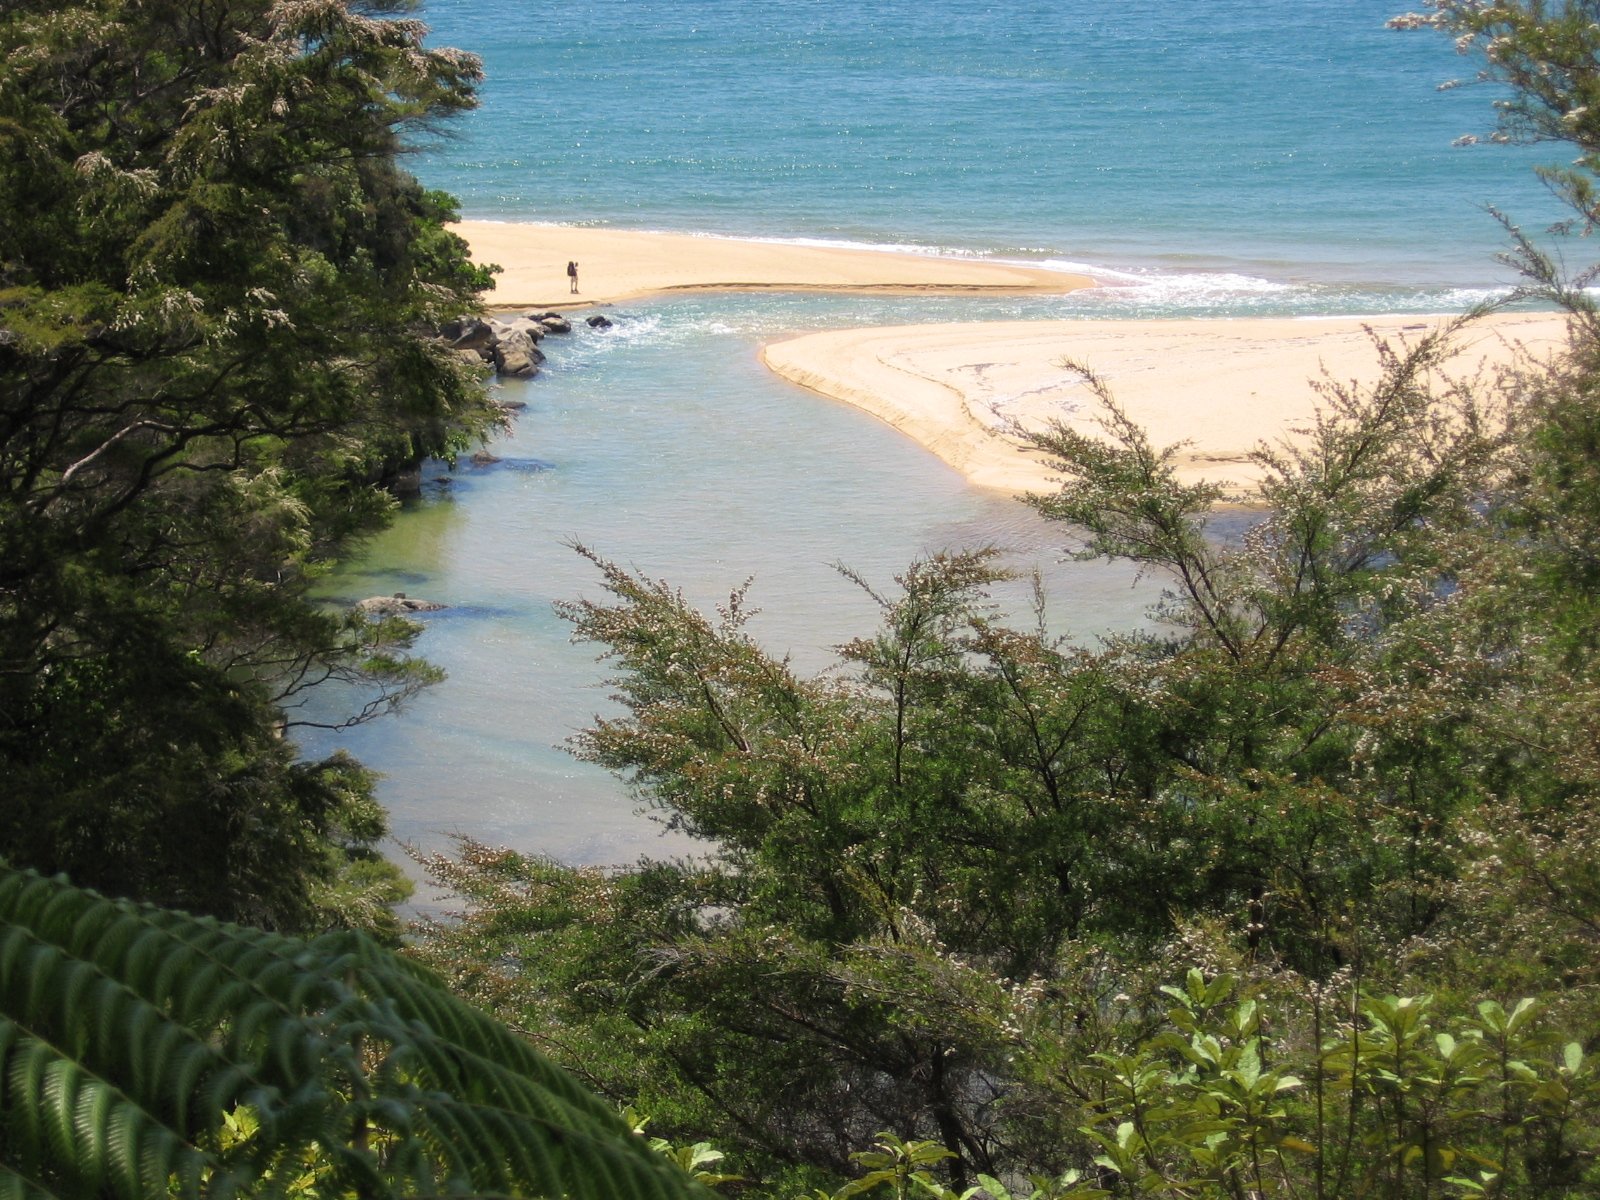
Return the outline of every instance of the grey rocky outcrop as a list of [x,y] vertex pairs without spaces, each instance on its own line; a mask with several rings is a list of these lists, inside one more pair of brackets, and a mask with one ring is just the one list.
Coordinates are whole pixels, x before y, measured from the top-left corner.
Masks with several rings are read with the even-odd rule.
[[490,324],[501,338],[513,333],[520,333],[526,336],[536,344],[545,337],[548,331],[539,320],[524,315],[505,320],[491,319]]
[[[439,330],[440,340],[470,363],[481,363],[491,367],[502,377],[532,378],[545,358],[537,344],[549,334],[570,334],[573,328],[570,319],[556,311],[484,318],[464,316],[446,323]],[[610,328],[611,321],[604,317],[590,317],[587,323],[597,329]]]
[[494,343],[496,335],[491,323],[476,317],[466,316],[447,323],[440,329],[440,335],[454,350],[481,351],[490,348]]
[[492,349],[492,360],[497,371],[502,377],[521,378],[532,378],[545,358],[525,331],[506,328],[498,337]]
[[361,600],[354,606],[356,611],[370,617],[377,617],[403,615],[410,613],[438,611],[449,607],[442,603],[409,597],[404,593],[396,593],[391,596],[376,596]]

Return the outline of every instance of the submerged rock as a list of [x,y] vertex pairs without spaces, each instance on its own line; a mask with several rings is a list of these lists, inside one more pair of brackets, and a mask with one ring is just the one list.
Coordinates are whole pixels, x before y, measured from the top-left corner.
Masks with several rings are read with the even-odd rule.
[[355,610],[367,616],[391,616],[412,613],[437,611],[449,607],[443,603],[407,597],[405,593],[396,593],[387,597],[370,597],[359,602],[354,606]]

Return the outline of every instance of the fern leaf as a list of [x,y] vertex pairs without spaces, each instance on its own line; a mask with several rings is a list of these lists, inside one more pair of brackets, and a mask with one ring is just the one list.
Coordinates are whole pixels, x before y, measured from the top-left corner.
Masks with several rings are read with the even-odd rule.
[[[708,1193],[648,1149],[613,1111],[516,1036],[451,995],[434,975],[349,932],[306,941],[99,897],[64,882],[0,866],[0,1200],[54,1196],[130,1200],[158,1194],[227,1196],[256,1189],[283,1190],[314,1161],[333,1191],[377,1197],[438,1193],[563,1196],[578,1200],[676,1200]],[[245,1136],[234,1114],[246,1105],[252,1114]]]

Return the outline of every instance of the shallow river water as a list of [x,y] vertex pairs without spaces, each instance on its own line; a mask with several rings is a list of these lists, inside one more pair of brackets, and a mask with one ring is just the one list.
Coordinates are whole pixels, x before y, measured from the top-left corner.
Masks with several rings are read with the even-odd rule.
[[[756,359],[760,338],[774,321],[806,324],[904,317],[882,306],[840,308],[838,301],[795,301],[786,318],[763,304],[728,298],[622,308],[612,331],[579,330],[547,343],[551,361],[539,379],[503,386],[503,398],[527,402],[510,435],[492,445],[498,464],[430,470],[423,495],[326,588],[339,602],[400,591],[451,606],[428,617],[418,651],[450,674],[401,714],[344,733],[302,736],[307,754],[343,745],[386,775],[381,792],[399,838],[436,848],[453,832],[583,863],[612,863],[675,850],[616,779],[569,756],[562,743],[597,712],[610,710],[605,670],[592,647],[573,644],[552,603],[599,593],[596,570],[570,548],[573,541],[675,586],[708,610],[749,577],[753,635],[809,672],[832,662],[830,647],[874,628],[876,605],[835,568],[845,563],[882,591],[919,554],[994,544],[1018,570],[1044,572],[1052,628],[1085,638],[1136,624],[1156,589],[1123,564],[1062,562],[1071,534],[1004,495],[971,488],[953,471],[882,422],[770,376]],[[1030,585],[1021,581],[996,595],[1022,621],[1029,621]]]

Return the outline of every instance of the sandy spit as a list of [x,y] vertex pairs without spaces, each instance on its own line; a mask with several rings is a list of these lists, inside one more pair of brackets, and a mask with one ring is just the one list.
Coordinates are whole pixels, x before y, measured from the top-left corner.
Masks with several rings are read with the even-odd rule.
[[[1425,316],[1387,316],[1371,318],[1002,322],[882,327],[810,334],[766,345],[761,354],[768,368],[812,391],[858,406],[915,439],[978,485],[1013,492],[1051,488],[1055,477],[1006,431],[1012,421],[1033,429],[1052,419],[1097,436],[1099,407],[1073,362],[1084,364],[1103,379],[1131,418],[1145,427],[1158,447],[1188,441],[1179,458],[1179,477],[1248,488],[1257,476],[1246,455],[1260,442],[1279,443],[1312,420],[1319,399],[1309,381],[1325,377],[1342,382],[1371,383],[1380,373],[1372,336],[1413,340],[1445,319]],[[1563,317],[1518,314],[1486,317],[1463,334],[1448,376],[1461,380],[1508,361],[1518,345],[1536,353],[1552,350],[1564,339]]]
[[[502,269],[485,301],[494,308],[556,308],[611,303],[679,290],[741,290],[872,291],[902,294],[1058,294],[1095,285],[1090,277],[1019,265],[900,252],[678,234],[467,220],[451,227],[468,242],[474,262],[498,264]],[[571,293],[565,269],[569,261],[578,262],[578,293]]]

